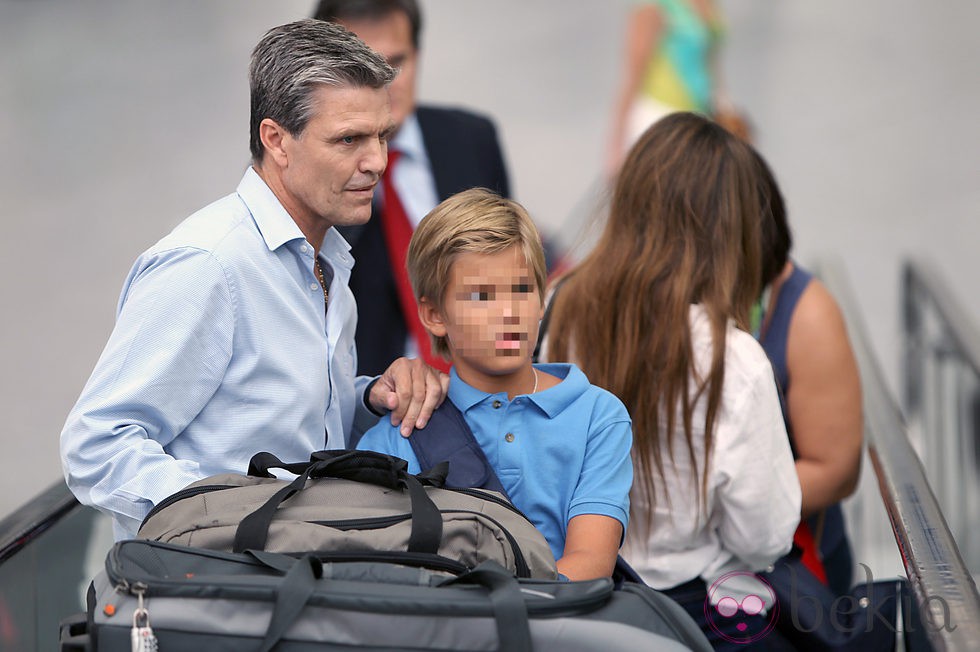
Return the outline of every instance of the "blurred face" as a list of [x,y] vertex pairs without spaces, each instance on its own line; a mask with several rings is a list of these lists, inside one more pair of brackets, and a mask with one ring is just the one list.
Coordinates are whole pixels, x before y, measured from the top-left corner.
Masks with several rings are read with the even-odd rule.
[[289,213],[300,225],[326,222],[326,226],[362,224],[370,218],[373,193],[387,162],[387,141],[393,129],[386,88],[374,89],[363,87],[335,87],[323,85],[315,92],[315,114],[301,133],[295,136],[282,132],[279,163],[283,195],[280,199]]
[[398,74],[389,87],[392,116],[397,128],[401,126],[404,121],[415,109],[415,96],[417,65],[417,51],[412,42],[410,20],[402,11],[394,11],[379,19],[365,19],[349,21],[343,21],[343,25],[358,36],[370,47],[383,56],[392,67],[398,70]]
[[543,309],[534,276],[518,244],[494,254],[462,253],[454,260],[442,310],[436,310],[423,298],[420,314],[426,326],[434,335],[447,337],[453,362],[461,379],[476,388],[491,392],[500,391],[500,383],[520,372],[528,373]]

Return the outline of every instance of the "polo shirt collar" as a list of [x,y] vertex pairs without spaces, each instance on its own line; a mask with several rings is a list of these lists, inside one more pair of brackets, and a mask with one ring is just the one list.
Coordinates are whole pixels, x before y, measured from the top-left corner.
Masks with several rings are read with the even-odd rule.
[[[590,384],[583,372],[575,364],[555,363],[553,364],[534,364],[535,368],[540,372],[548,373],[562,379],[557,386],[526,396],[532,402],[550,418],[554,418],[566,409],[588,389]],[[464,413],[468,410],[492,395],[472,387],[460,379],[454,366],[450,371],[449,399]]]

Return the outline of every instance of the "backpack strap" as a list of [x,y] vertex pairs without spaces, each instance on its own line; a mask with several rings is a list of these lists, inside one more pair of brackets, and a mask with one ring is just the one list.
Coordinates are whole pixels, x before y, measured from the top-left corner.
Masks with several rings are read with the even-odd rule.
[[422,469],[432,468],[441,462],[449,461],[449,469],[444,486],[455,488],[481,488],[498,492],[509,498],[501,483],[461,412],[448,398],[433,413],[426,427],[413,432],[409,441]]
[[539,325],[538,338],[532,354],[532,362],[540,362],[542,343],[547,333],[550,322],[552,310],[559,290],[564,283],[569,279],[572,273],[569,273],[559,279],[554,286],[548,299],[542,319]]

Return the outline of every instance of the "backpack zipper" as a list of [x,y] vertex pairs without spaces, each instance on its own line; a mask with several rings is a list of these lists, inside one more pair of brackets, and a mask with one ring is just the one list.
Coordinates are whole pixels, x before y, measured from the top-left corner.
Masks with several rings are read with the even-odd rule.
[[[419,553],[378,551],[348,552],[341,551],[316,554],[317,558],[325,563],[364,562],[392,564],[400,564],[437,571],[445,571],[457,576],[469,571],[469,567],[455,560],[438,555]],[[106,562],[106,574],[116,592],[135,596],[141,591],[145,596],[168,595],[167,589],[184,587],[195,574],[191,573],[185,579],[177,579],[166,576],[152,578],[153,587],[145,579],[131,580],[124,576],[123,566],[125,562],[121,555],[121,546],[117,543],[109,552]],[[140,539],[137,544],[151,548],[193,550],[197,556],[263,568],[261,563],[250,560],[243,560],[241,554],[198,548],[189,549],[181,545]],[[285,556],[298,557],[305,553],[292,554],[280,553]]]
[[238,487],[240,485],[203,485],[191,488],[185,488],[169,496],[153,507],[143,520],[140,527],[152,516],[163,509],[181,500],[199,495],[205,493]]
[[360,518],[337,520],[321,520],[309,521],[310,523],[343,531],[359,529],[378,529],[403,522],[411,519],[411,515],[406,513],[392,516]]
[[510,501],[488,490],[484,490],[477,488],[453,487],[442,486],[441,489],[467,495],[490,501],[502,506],[530,521],[526,515]]
[[[136,596],[140,593],[147,597],[153,596],[190,597],[191,593],[187,588],[189,582],[194,582],[209,576],[205,574],[195,580],[194,573],[182,579],[167,576],[130,580],[123,576],[123,561],[120,557],[120,547],[119,543],[110,550],[106,565],[107,576],[117,593]],[[614,591],[612,581],[606,579],[600,590],[577,596],[564,596],[559,593],[527,604],[529,616],[545,617],[579,613],[588,608],[595,608],[607,602]],[[469,570],[463,564],[447,558],[413,553],[391,553],[331,553],[317,556],[324,562],[378,561],[422,566],[431,570],[444,570],[458,575]],[[193,553],[201,557],[208,557],[250,565],[261,566],[258,562],[240,560],[240,555],[196,548]],[[238,595],[233,599],[248,600],[267,600],[275,597],[275,588],[267,585],[241,585],[241,590],[257,590],[261,595],[244,596]],[[168,549],[187,549],[182,546],[150,541],[138,541],[138,545]],[[336,600],[326,596],[311,596],[310,604],[336,605]],[[533,595],[535,585],[545,586],[553,582],[545,580],[534,580],[520,587]],[[629,592],[638,593],[642,599],[659,613],[663,612],[657,604],[639,590],[634,591],[631,586]],[[358,605],[344,604],[337,607],[358,610]],[[413,610],[396,609],[396,613],[407,613]]]
[[472,569],[458,561],[438,555],[431,555],[423,553],[366,551],[364,552],[334,552],[322,553],[315,555],[323,562],[334,562],[338,563],[349,562],[379,562],[393,564],[402,564],[414,567],[422,567],[430,570],[445,571],[457,576]]

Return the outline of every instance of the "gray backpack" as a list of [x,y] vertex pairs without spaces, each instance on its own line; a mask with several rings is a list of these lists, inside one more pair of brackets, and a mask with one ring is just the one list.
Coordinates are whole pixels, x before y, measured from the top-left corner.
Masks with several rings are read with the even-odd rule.
[[[257,550],[297,555],[311,553],[326,561],[387,561],[459,574],[491,559],[518,577],[546,579],[557,578],[555,560],[545,539],[518,509],[496,492],[478,489],[445,489],[446,464],[419,475],[408,474],[405,460],[369,451],[321,451],[313,454],[309,462],[286,464],[268,452],[253,456],[247,475],[221,474],[195,482],[157,505],[142,523],[138,538],[235,553]],[[278,468],[299,475],[292,481],[276,479],[268,470]]]

